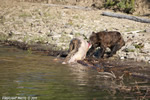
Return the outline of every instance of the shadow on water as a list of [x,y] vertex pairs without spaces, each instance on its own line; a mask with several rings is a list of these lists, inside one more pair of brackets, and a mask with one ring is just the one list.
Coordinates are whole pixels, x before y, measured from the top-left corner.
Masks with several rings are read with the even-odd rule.
[[0,97],[4,100],[4,97],[35,97],[35,100],[98,100],[113,99],[117,100],[128,99],[150,99],[150,68],[149,64],[141,63],[126,61],[112,61],[114,60],[107,61],[103,61],[99,64],[100,61],[94,63],[89,61],[89,65],[99,67],[103,66],[102,70],[98,70],[98,68],[93,68],[81,65],[81,64],[66,65],[62,65],[61,61],[55,61],[53,57],[49,56],[39,55],[30,54],[29,52],[18,49],[12,47],[0,45]]

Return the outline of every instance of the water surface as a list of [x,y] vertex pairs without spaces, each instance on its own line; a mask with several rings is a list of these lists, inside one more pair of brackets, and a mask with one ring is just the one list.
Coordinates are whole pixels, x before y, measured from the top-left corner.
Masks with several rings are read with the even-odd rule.
[[[59,61],[56,62],[53,57],[48,56],[31,54],[30,52],[17,49],[13,47],[5,46],[0,45],[0,96],[2,100],[6,100],[5,97],[15,97],[19,98],[19,96],[23,100],[26,98],[31,98],[35,100],[103,100],[110,99],[108,100],[116,99],[114,100],[129,99],[134,99],[141,98],[148,99],[150,86],[150,81],[149,79],[145,79],[133,77],[125,77],[123,81],[114,80],[108,77],[104,77],[95,70],[84,67],[77,64],[73,66],[66,65],[62,65]],[[137,90],[136,89],[132,91],[131,88],[135,87],[135,85],[139,87],[144,87],[140,90]],[[138,92],[139,91],[139,95],[134,92]],[[148,73],[148,71],[146,75],[150,75]],[[128,90],[129,87],[129,92]],[[25,97],[24,99],[22,98]]]

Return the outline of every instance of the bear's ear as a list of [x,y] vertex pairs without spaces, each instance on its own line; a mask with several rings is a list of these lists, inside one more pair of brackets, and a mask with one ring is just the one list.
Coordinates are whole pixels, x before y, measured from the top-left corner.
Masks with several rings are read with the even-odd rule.
[[92,34],[95,34],[95,32],[92,32]]

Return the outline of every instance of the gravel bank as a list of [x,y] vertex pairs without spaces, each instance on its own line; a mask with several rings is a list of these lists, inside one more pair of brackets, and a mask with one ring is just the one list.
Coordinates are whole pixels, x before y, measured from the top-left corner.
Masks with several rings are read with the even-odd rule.
[[137,61],[145,61],[150,63],[150,24],[142,23],[129,20],[125,19],[111,18],[112,17],[103,16],[100,14],[104,11],[100,10],[94,10],[90,9],[86,10],[82,9],[66,8],[62,6],[52,6],[43,4],[31,3],[23,3],[11,2],[11,4],[9,4],[3,0],[0,0],[1,5],[0,8],[0,40],[2,41],[6,40],[11,41],[15,41],[22,42],[28,44],[38,43],[45,44],[48,46],[51,44],[56,46],[52,49],[59,50],[67,50],[68,48],[69,43],[72,38],[82,36],[86,38],[88,38],[93,31],[96,32],[105,30],[112,31],[117,31],[121,32],[122,35],[126,42],[126,44],[122,49],[117,52],[116,56],[120,58],[121,59],[133,59]]

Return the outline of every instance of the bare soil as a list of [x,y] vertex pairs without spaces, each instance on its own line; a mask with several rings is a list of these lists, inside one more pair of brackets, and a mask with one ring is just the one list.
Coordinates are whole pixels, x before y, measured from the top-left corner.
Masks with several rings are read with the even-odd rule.
[[[32,2],[45,3],[58,4],[71,5],[75,5],[87,7],[91,7],[92,6],[99,9],[103,9],[104,4],[105,0],[15,0],[17,1]],[[135,10],[134,15],[141,15],[150,16],[150,0],[135,0]]]
[[[71,5],[68,0],[68,3],[64,3],[64,4],[68,4],[67,6],[38,3],[20,2],[16,2],[13,0],[0,0],[0,35],[6,35],[6,37],[0,37],[0,40],[7,38],[7,40],[12,41],[24,42],[25,44],[29,44],[32,42],[38,43],[42,43],[47,45],[51,44],[57,46],[59,50],[64,49],[62,50],[67,50],[69,45],[70,40],[75,37],[82,36],[84,36],[88,38],[93,31],[95,32],[107,30],[110,31],[120,31],[126,43],[125,47],[117,53],[117,57],[119,54],[119,57],[123,59],[128,58],[135,59],[136,61],[140,61],[142,60],[150,62],[150,54],[149,50],[150,40],[149,34],[150,30],[150,24],[148,23],[144,23],[136,22],[131,20],[114,18],[106,16],[101,15],[105,10],[94,9],[90,7],[85,7],[85,4],[89,5],[93,3],[93,1],[78,1],[74,2],[77,3],[81,3],[79,4],[72,4],[73,6],[68,6]],[[52,1],[52,3],[58,3],[53,1]],[[37,2],[32,0],[31,0],[33,2]],[[142,47],[144,48],[140,48],[140,45]],[[149,1],[147,1],[148,5]],[[94,1],[95,3],[97,0]]]

